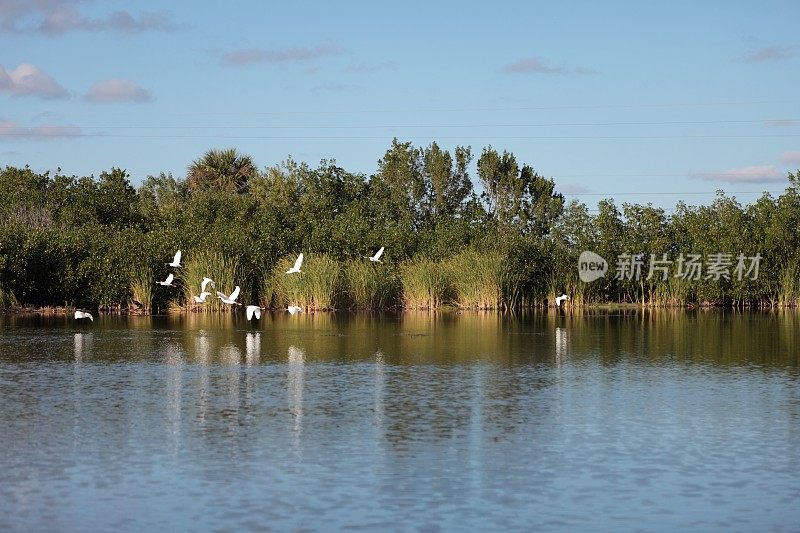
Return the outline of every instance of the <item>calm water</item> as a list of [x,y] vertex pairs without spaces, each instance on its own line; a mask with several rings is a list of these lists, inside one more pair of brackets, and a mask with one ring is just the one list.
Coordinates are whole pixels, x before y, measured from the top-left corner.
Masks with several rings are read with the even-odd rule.
[[0,318],[0,530],[226,530],[367,528],[446,529],[676,530],[798,530],[800,526],[800,315],[677,311],[653,313],[598,313],[584,316],[540,315],[513,317],[459,313],[391,316],[269,314],[257,327],[226,317],[99,318],[89,326],[65,319]]

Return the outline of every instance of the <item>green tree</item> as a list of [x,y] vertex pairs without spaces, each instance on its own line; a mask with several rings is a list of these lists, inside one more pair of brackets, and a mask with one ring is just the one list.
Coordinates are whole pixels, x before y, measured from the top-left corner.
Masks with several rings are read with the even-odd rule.
[[221,150],[213,149],[208,151],[200,158],[192,162],[187,169],[187,185],[191,192],[201,189],[210,189],[243,194],[247,192],[249,180],[254,177],[257,171],[255,164],[250,156],[240,154],[233,148]]
[[520,168],[514,155],[505,151],[501,154],[492,148],[486,147],[478,161],[478,174],[484,190],[482,196],[490,213],[498,222],[502,228],[513,228],[523,234],[538,237],[545,237],[563,209],[564,197],[555,191],[555,185],[552,179],[547,179],[536,173],[532,167],[525,165]]

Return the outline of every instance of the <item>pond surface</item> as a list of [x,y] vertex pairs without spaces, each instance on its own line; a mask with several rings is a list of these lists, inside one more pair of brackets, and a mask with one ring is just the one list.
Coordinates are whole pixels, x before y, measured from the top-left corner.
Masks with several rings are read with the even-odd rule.
[[800,523],[800,316],[793,314],[665,311],[511,316],[465,313],[385,315],[267,314],[257,326],[232,317],[98,317],[92,325],[65,319],[0,317],[0,530],[37,531],[339,529],[411,529],[696,530],[797,530]]

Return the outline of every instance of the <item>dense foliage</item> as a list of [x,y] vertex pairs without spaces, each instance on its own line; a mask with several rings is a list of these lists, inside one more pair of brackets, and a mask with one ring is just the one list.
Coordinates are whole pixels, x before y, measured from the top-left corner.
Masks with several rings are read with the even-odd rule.
[[[240,301],[282,306],[297,301],[309,306],[367,308],[401,305],[428,307],[449,303],[466,307],[503,308],[542,304],[564,290],[577,302],[638,302],[650,305],[700,303],[732,305],[794,304],[800,291],[800,175],[790,173],[785,193],[776,198],[766,194],[746,207],[721,192],[710,205],[692,206],[679,203],[671,214],[651,205],[615,204],[612,199],[600,201],[596,213],[577,201],[566,204],[552,182],[508,153],[485,147],[477,162],[478,194],[468,173],[473,156],[469,148],[458,147],[451,154],[434,143],[424,149],[394,140],[371,176],[349,172],[327,159],[314,168],[291,160],[260,171],[249,157],[232,150],[210,151],[189,165],[186,180],[163,174],[145,178],[137,190],[124,170],[114,168],[94,178],[34,172],[29,168],[5,167],[0,175],[0,304],[99,306],[141,306],[165,310],[168,305],[188,307],[197,279],[205,272],[243,286]],[[762,257],[758,279],[705,278],[690,282],[674,276],[648,278],[646,262],[640,279],[614,279],[615,260],[621,253],[676,257],[684,254],[710,255],[720,252]],[[593,250],[608,260],[612,272],[589,285],[578,280],[577,259],[582,250]],[[189,262],[180,290],[153,286],[171,270],[166,264],[178,248]],[[315,274],[303,280],[281,280],[281,268],[302,250]],[[385,245],[384,265],[372,265],[363,258]],[[226,272],[214,274],[214,264]],[[230,293],[232,285],[217,288]]]

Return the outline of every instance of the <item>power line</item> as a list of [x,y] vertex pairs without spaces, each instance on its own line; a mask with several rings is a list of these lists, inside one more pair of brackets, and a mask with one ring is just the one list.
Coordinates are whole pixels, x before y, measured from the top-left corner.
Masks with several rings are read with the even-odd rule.
[[674,192],[661,191],[655,192],[610,192],[606,193],[594,192],[560,193],[566,196],[611,196],[634,195],[696,195],[717,194],[717,192],[721,192],[727,195],[738,194],[762,194],[766,193],[773,194],[779,194],[784,192],[784,190],[764,190],[742,191],[730,191],[720,190],[718,191],[696,191]]
[[494,124],[490,123],[468,124],[434,124],[364,125],[168,125],[70,125],[70,127],[125,130],[134,129],[243,129],[248,130],[269,129],[385,129],[400,128],[404,129],[419,128],[501,128],[546,127],[584,127],[662,125],[705,125],[728,124],[753,124],[775,122],[800,123],[800,119],[792,118],[777,119],[721,120],[687,121],[622,121],[600,122],[567,122],[533,123],[522,124],[516,123],[506,123]]
[[331,115],[397,113],[408,113],[419,112],[423,113],[444,112],[485,112],[520,111],[575,110],[602,109],[626,109],[715,107],[757,105],[781,105],[785,104],[798,105],[800,102],[792,100],[758,100],[754,101],[734,101],[670,102],[634,104],[559,105],[543,106],[458,107],[448,108],[413,108],[334,110],[291,110],[269,111],[244,111],[240,112],[218,111],[183,113],[171,113],[180,116],[192,115],[221,116],[229,116],[240,115],[251,116],[274,115]]
[[[204,135],[152,134],[130,134],[82,133],[63,135],[36,135],[29,132],[0,132],[0,136],[25,138],[32,137],[41,139],[52,138],[84,138],[89,137],[112,138],[192,139],[211,139],[252,140],[385,140],[388,134],[379,136],[306,136],[250,135],[228,135],[208,134]],[[644,135],[610,136],[518,136],[477,135],[483,139],[512,140],[649,140],[672,139],[743,139],[766,138],[798,138],[800,134],[737,135],[702,135]],[[456,140],[462,140],[464,136],[438,136],[437,139]]]

